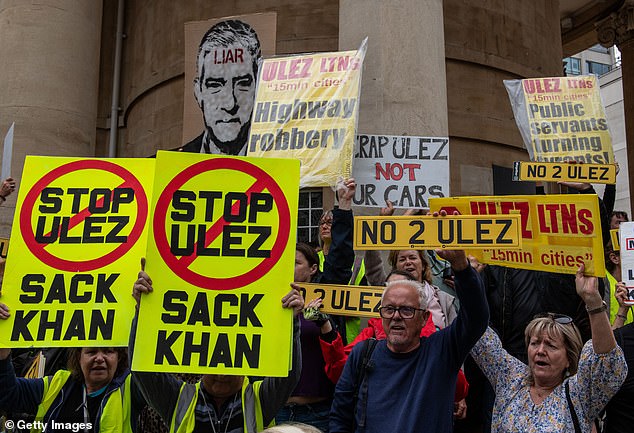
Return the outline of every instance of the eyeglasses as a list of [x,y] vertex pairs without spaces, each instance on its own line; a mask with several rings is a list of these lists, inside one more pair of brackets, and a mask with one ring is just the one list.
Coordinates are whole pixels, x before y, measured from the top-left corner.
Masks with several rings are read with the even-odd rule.
[[320,221],[319,224],[320,226],[325,225],[332,225],[332,220],[322,220],[324,221]]
[[389,319],[393,318],[396,312],[399,312],[400,317],[403,319],[410,319],[414,317],[416,311],[426,311],[423,309],[406,306],[399,307],[387,306],[383,306],[379,308],[380,316],[385,319]]
[[552,313],[548,312],[550,313],[544,313],[534,316],[534,318],[549,318],[554,321],[558,323],[563,325],[572,323],[573,322],[572,318],[566,315],[556,313]]

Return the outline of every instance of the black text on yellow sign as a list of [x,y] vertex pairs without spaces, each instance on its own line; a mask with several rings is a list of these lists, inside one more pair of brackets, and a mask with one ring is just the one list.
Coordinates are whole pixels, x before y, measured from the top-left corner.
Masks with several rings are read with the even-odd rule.
[[381,298],[385,287],[339,285],[304,283],[298,283],[301,288],[301,292],[307,304],[314,299],[321,298],[323,302],[323,307],[321,311],[328,314],[332,314],[361,317],[379,317],[379,310]]
[[595,183],[614,184],[616,181],[616,165],[610,164],[580,164],[560,163],[530,162],[520,161],[514,163],[513,180],[526,181],[566,181],[590,183]]
[[[113,333],[117,300],[112,290],[120,275],[119,273],[110,274],[100,273],[95,276],[91,274],[76,274],[72,276],[59,273],[50,278],[40,273],[26,275],[22,278],[20,300],[23,308],[13,311],[14,321],[10,341],[14,342],[76,341],[94,340],[98,339],[111,340]],[[60,307],[56,310],[49,310],[54,305]],[[37,308],[41,305],[42,309]]]
[[355,217],[354,236],[354,248],[360,250],[403,249],[426,249],[441,248],[445,249],[486,248],[497,246],[508,248],[521,248],[520,214],[510,214],[502,216],[491,216],[455,215],[444,217],[420,216],[376,217]]
[[164,311],[161,316],[162,323],[168,325],[181,325],[191,330],[165,330],[159,324],[154,365],[214,367],[221,365],[227,368],[239,368],[243,367],[258,368],[261,355],[262,323],[255,310],[265,294],[237,293],[214,293],[210,291],[200,291],[193,298],[188,292],[181,290],[167,290],[163,297]]

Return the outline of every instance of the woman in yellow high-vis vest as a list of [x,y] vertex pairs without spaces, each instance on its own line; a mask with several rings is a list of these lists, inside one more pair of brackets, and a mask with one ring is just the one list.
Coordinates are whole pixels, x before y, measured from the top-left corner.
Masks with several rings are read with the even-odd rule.
[[[126,348],[70,348],[68,355],[68,370],[59,370],[52,376],[37,379],[17,378],[11,362],[10,349],[0,349],[0,409],[16,413],[34,414],[35,418],[30,427],[32,432],[57,432],[66,431],[112,433],[130,433],[136,418],[136,409],[133,416],[133,399],[135,409],[142,405],[142,397],[132,390],[128,368]],[[0,318],[5,319],[9,317],[9,311],[5,304],[0,304]],[[30,428],[17,423],[21,420],[11,420],[17,428]]]

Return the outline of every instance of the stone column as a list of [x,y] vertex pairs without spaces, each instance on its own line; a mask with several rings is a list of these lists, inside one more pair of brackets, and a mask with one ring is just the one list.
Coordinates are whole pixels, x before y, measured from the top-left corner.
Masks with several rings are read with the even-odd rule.
[[[435,136],[448,136],[447,91],[445,63],[445,45],[443,21],[443,0],[395,0],[387,2],[382,0],[341,0],[339,14],[339,50],[357,49],[364,38],[368,36],[368,45],[363,68],[358,129],[358,133],[369,134]],[[354,213],[376,215],[376,209],[360,208]]]
[[339,50],[357,49],[364,37],[368,36],[368,46],[363,71],[358,132],[369,134],[448,136],[447,98],[443,5],[442,0],[395,0],[387,2],[382,0],[341,0],[339,14]]
[[[634,168],[634,0],[626,0],[619,10],[597,24],[598,41],[605,47],[617,46],[621,52],[622,83],[624,108],[628,167]],[[634,189],[634,175],[629,172],[630,207],[630,216],[634,211],[634,204],[632,193]]]
[[[102,1],[46,0],[33,1],[17,0],[0,0],[0,108],[0,136],[4,136],[11,122],[15,122],[15,133],[12,163],[12,175],[20,180],[25,155],[94,156],[99,70],[102,6]],[[7,235],[12,212],[5,211],[0,214],[0,235]],[[5,205],[10,208],[15,206],[15,194],[11,196]]]

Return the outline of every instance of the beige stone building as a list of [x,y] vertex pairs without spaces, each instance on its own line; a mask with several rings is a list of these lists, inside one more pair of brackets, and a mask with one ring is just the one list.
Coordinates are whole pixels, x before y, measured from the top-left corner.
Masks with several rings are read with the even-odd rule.
[[[184,69],[184,22],[259,12],[277,13],[276,50],[278,54],[356,48],[364,36],[370,37],[363,78],[359,132],[398,135],[449,135],[451,142],[451,194],[491,194],[506,183],[513,160],[527,159],[502,83],[502,79],[562,75],[562,58],[594,45],[617,43],[623,54],[623,81],[626,119],[632,119],[634,48],[632,22],[633,1],[586,0],[537,1],[375,0],[273,0],[215,1],[197,0],[44,0],[38,1],[0,0],[0,133],[3,137],[12,121],[16,123],[12,174],[19,179],[26,154],[48,155],[141,157],[182,144]],[[7,235],[15,200],[12,195],[0,215],[0,236]],[[632,120],[626,126],[629,142],[634,142]]]

